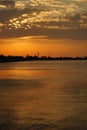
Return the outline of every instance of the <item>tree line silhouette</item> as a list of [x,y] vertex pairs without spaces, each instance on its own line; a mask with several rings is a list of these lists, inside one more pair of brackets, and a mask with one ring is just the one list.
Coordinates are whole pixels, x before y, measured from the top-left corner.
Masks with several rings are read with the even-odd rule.
[[23,61],[27,61],[40,60],[87,60],[87,56],[83,57],[61,57],[63,56],[57,57],[45,56],[41,56],[39,57],[38,55],[30,56],[28,55],[24,57],[25,56],[13,56],[11,55],[5,56],[1,54],[0,57],[0,62],[10,62]]

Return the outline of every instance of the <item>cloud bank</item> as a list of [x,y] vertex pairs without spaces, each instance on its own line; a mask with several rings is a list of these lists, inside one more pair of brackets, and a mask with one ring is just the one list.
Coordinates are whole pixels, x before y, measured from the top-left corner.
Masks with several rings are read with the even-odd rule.
[[[82,40],[87,40],[87,35],[86,37],[87,31],[87,0],[61,0],[63,1],[57,0],[42,0],[44,1],[38,0],[15,0],[14,6],[11,6],[11,8],[7,7],[9,6],[5,4],[0,4],[0,38],[9,38],[29,36],[46,36],[47,38],[54,39],[63,39]],[[10,0],[6,0],[8,1]]]

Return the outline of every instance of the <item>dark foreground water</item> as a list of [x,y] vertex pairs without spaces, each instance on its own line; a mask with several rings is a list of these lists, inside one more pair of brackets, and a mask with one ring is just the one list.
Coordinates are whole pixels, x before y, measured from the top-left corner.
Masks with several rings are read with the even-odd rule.
[[0,130],[87,130],[87,61],[37,61],[34,61],[30,62],[26,62],[4,63],[0,64]]

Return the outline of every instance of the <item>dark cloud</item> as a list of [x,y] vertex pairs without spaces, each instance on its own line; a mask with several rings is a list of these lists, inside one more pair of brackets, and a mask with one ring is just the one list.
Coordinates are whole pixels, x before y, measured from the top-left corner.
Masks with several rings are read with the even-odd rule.
[[0,0],[0,4],[4,5],[8,8],[14,8],[15,6],[15,1],[13,0]]
[[[28,0],[25,2],[19,0],[19,2],[17,1],[12,5],[12,9],[10,11],[8,8],[0,10],[0,38],[9,38],[29,36],[46,36],[47,38],[54,39],[60,39],[65,38],[63,39],[82,40],[87,40],[87,35],[86,37],[87,31],[87,12],[86,8],[82,9],[85,7],[85,1],[84,3],[83,1],[83,7],[80,5],[79,5],[73,0],[72,1],[72,3],[66,2],[55,1],[55,2],[51,0],[50,6],[48,0],[43,2],[42,0],[42,2],[38,0],[38,2],[37,2],[34,0],[30,0],[30,2],[29,4],[29,0]],[[10,5],[9,4],[8,0],[5,1],[4,1],[6,6]],[[66,8],[65,9],[66,3],[68,8]],[[47,7],[51,7],[49,8],[47,10]],[[15,5],[15,9],[14,7],[13,5]],[[20,7],[22,6],[23,8]],[[7,1],[7,3],[5,2]],[[83,9],[83,11],[81,10]]]
[[0,36],[2,37],[0,38],[17,38],[27,36],[45,36],[49,39],[64,39],[79,40],[87,40],[87,29],[83,28],[73,29],[66,29],[68,30],[64,29],[50,29],[44,28],[46,29],[40,28],[34,28],[36,27],[32,28],[28,30],[19,29],[17,30],[9,30],[7,29],[2,32]]
[[38,12],[42,11],[38,9],[39,10],[34,9],[30,9],[26,8],[22,10],[20,10],[15,8],[11,10],[6,9],[4,10],[0,10],[0,22],[3,23],[9,24],[8,23],[8,22],[10,19],[19,17],[23,14],[29,14],[29,15],[34,12],[40,13]]

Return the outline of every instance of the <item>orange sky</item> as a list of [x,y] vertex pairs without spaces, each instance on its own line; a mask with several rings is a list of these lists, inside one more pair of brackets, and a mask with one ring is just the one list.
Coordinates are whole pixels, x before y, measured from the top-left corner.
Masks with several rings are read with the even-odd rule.
[[65,0],[26,0],[27,1],[21,0],[16,0],[12,2],[8,2],[8,0],[7,0],[6,4],[5,2],[0,3],[0,54],[7,55],[22,55],[24,56],[28,54],[29,55],[34,55],[38,53],[39,51],[40,55],[60,56],[87,56],[87,4],[86,0],[73,0],[69,1]]
[[51,40],[44,37],[24,37],[22,38],[8,39],[0,40],[0,53],[6,55],[22,55],[24,56],[28,54],[29,55],[33,55],[38,53],[39,51],[40,55],[60,56],[86,56],[87,54],[87,46],[86,41],[75,41],[71,40],[73,41],[67,40]]

